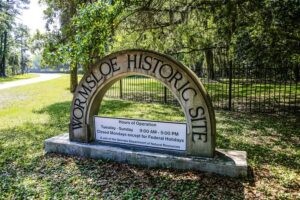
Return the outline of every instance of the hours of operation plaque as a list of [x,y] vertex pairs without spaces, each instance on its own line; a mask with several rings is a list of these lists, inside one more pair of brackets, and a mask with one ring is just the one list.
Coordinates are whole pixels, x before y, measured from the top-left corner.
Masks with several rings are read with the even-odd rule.
[[101,141],[116,143],[135,145],[166,149],[183,151],[186,150],[186,134],[187,128],[185,123],[162,122],[130,119],[116,118],[100,117],[94,116],[95,124],[95,132],[96,140]]

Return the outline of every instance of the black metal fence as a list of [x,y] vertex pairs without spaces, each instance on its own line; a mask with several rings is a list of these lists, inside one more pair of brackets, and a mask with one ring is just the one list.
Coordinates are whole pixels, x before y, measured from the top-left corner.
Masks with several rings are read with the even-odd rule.
[[[199,78],[207,89],[210,96],[216,109],[223,109],[235,111],[250,112],[281,113],[300,113],[300,88],[299,79],[300,69],[299,65],[288,65],[272,66],[248,64],[233,64],[231,65],[225,65],[214,70],[214,75],[213,79],[209,78],[205,69],[199,73],[203,75]],[[141,76],[129,76],[116,83],[107,93],[106,97],[145,102],[152,102],[179,105],[172,93],[160,83],[153,79]]]

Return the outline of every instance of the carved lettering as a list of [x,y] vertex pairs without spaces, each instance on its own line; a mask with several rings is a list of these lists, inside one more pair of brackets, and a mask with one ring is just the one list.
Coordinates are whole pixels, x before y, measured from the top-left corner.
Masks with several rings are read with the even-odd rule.
[[112,71],[110,66],[109,63],[105,62],[103,62],[102,64],[101,62],[100,69],[100,73],[104,76],[106,76],[110,74],[111,72]]
[[72,123],[71,126],[72,124],[72,128],[73,130],[77,129],[82,128],[82,122],[79,120],[73,117],[72,119]]
[[102,77],[99,79],[97,78],[93,72],[92,70],[91,74],[96,82],[98,83],[104,78]]
[[120,70],[120,67],[118,67],[117,62],[117,58],[115,57],[108,60],[110,60],[111,68],[112,66],[112,71],[115,72]]
[[80,99],[76,98],[74,104],[74,105],[83,109],[86,107],[81,105],[84,105],[86,104],[86,101],[83,101],[83,103]]
[[183,100],[186,101],[187,101],[191,98],[186,98],[184,94],[189,90],[190,90],[194,92],[194,98],[197,94],[197,93],[195,89],[190,87],[186,88],[183,90],[181,95]]
[[178,87],[178,92],[179,92],[185,87],[188,85],[189,85],[190,82],[188,81],[184,84],[179,88]]
[[[159,73],[161,77],[167,79],[171,77],[173,73],[173,69],[170,65],[166,64],[165,64],[161,65],[161,66],[159,70]],[[167,75],[166,75],[162,72],[164,71]],[[169,74],[166,73],[170,72],[169,73]],[[163,70],[164,69],[166,70]]]
[[154,58],[152,59],[157,61],[154,68],[152,72],[155,73],[157,68],[160,62],[161,63],[163,62],[157,58]]
[[141,69],[142,59],[143,58],[143,54],[141,54],[139,60],[139,64],[138,68]]
[[83,115],[83,109],[79,107],[75,107],[73,110],[73,117],[74,117],[79,120],[82,119]]
[[90,77],[92,76],[87,76],[86,79],[85,79],[88,84],[88,85],[92,90],[96,85],[97,84],[95,80]]
[[83,84],[82,85],[81,89],[83,89],[77,92],[84,98],[87,99],[88,98],[91,91],[92,90]]
[[[195,142],[195,140],[194,136],[196,135],[198,136],[198,140],[202,140],[205,144],[207,141],[207,121],[204,121],[204,125],[202,126],[192,126],[193,131],[192,132],[192,141]],[[197,131],[197,132],[193,130],[196,129],[202,129]],[[204,139],[202,137],[203,135]]]
[[152,60],[152,57],[148,56],[145,56],[144,60],[145,64],[142,65],[142,69],[146,70],[150,70],[152,66],[151,64]]
[[194,108],[190,108],[189,110],[189,114],[191,118],[195,118],[198,117],[199,113],[201,117],[202,116],[205,114],[204,108],[200,106],[196,108],[195,114],[192,113],[193,109]]
[[180,80],[182,80],[182,74],[180,72],[176,71],[176,72],[169,81],[171,84],[174,79],[175,81],[173,85],[175,89],[176,88],[178,90],[177,86],[177,82]]
[[128,55],[128,69],[132,68],[131,67],[131,63],[135,64],[133,65],[135,69],[137,66],[136,64],[138,63],[136,63],[137,59],[136,60],[137,55],[136,54],[132,56],[135,58],[131,59],[131,55],[128,54],[127,57]]
[[[172,90],[173,94],[177,97],[185,112],[189,129],[187,131],[189,141],[184,145],[192,145],[186,148],[188,155],[199,156],[205,156],[212,157],[214,154],[214,140],[215,128],[213,116],[211,112],[210,103],[204,95],[206,94],[202,87],[199,87],[199,80],[194,78],[194,74],[182,65],[171,59],[155,52],[139,50],[129,50],[125,52],[122,51],[107,57],[97,62],[85,76],[74,95],[72,106],[70,121],[70,139],[73,141],[81,141],[85,142],[94,139],[85,127],[85,125],[90,126],[93,131],[93,117],[99,110],[98,106],[109,86],[123,77],[134,74],[149,76],[158,80]],[[162,133],[169,134],[168,138],[176,134],[176,130],[174,133]]]
[[[192,119],[190,120],[193,122],[202,122],[202,125],[192,125],[192,141],[195,142],[195,140],[194,136],[197,135],[198,135],[198,140],[201,140],[206,143],[207,141],[207,134],[208,130],[206,117],[204,116],[205,112],[203,107],[199,106],[199,108],[198,106],[194,112],[193,110],[195,109],[191,108],[189,110],[189,114]],[[204,139],[202,137],[203,135]],[[197,129],[199,130],[194,130]]]

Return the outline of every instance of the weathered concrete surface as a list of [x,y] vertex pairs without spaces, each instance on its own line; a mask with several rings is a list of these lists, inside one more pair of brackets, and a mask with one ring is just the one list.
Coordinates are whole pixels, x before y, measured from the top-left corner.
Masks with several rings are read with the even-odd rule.
[[149,167],[157,167],[181,169],[189,169],[213,173],[234,177],[247,176],[247,162],[246,160],[247,156],[245,151],[223,150],[220,149],[216,150],[215,158],[184,157],[168,155],[169,154],[153,153],[142,151],[134,151],[122,148],[105,145],[99,145],[84,143],[73,142],[69,140],[69,134],[65,133],[45,140],[45,151],[48,153],[58,153],[91,158],[100,158],[113,160],[137,165],[141,165]]

